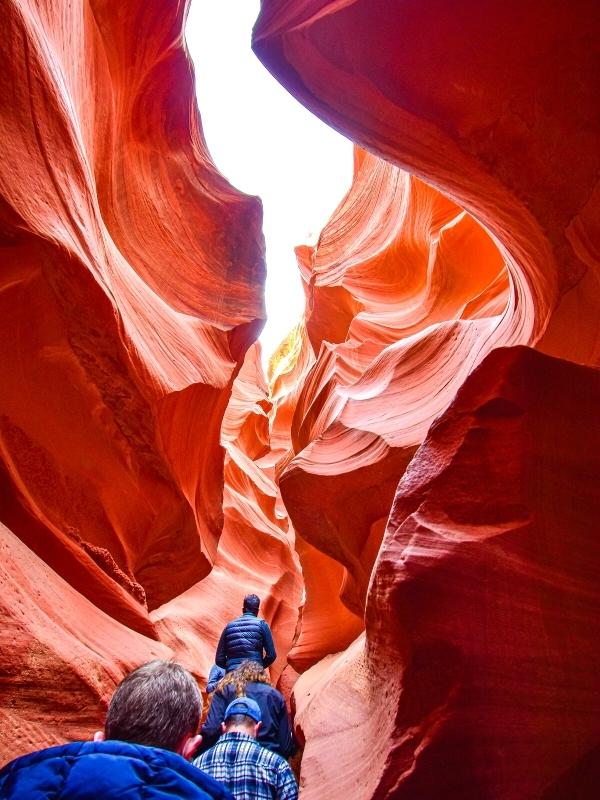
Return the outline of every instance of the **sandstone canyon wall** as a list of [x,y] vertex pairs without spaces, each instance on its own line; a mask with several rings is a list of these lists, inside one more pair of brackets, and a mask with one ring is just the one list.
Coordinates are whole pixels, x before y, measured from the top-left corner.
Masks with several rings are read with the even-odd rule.
[[599,15],[592,2],[507,4],[403,0],[263,0],[254,33],[254,51],[303,104],[356,142],[353,184],[312,247],[296,248],[307,312],[273,357],[267,382],[255,341],[263,321],[264,250],[259,200],[238,193],[218,173],[205,146],[183,34],[187,3],[175,0],[7,0],[2,9],[0,109],[1,384],[0,403],[1,759],[94,732],[114,685],[129,668],[153,657],[175,657],[205,681],[220,631],[247,591],[259,592],[280,654],[271,675],[292,698],[303,748],[301,797],[548,800],[592,798],[600,737],[598,619],[598,480],[600,373]]
[[[183,44],[184,2],[10,1],[2,5],[1,71],[5,77],[0,88],[2,146],[0,152],[1,341],[0,446],[3,537],[2,714],[2,759],[72,735],[88,736],[101,720],[103,705],[125,670],[158,654],[178,656],[203,679],[221,621],[238,613],[244,591],[238,569],[249,549],[262,566],[249,572],[261,575],[260,589],[284,659],[295,632],[301,589],[298,566],[284,522],[274,514],[274,485],[256,474],[253,424],[260,431],[261,399],[241,394],[222,444],[221,425],[236,376],[263,322],[264,249],[259,201],[234,191],[216,170],[205,147],[195,102],[193,70]],[[160,645],[166,606],[187,596],[195,648],[168,631]],[[218,596],[194,592],[215,564],[222,579]],[[237,591],[222,596],[233,574]]]
[[[600,742],[594,622],[597,607],[598,443],[597,371],[600,355],[600,232],[598,80],[600,14],[593,3],[447,3],[265,0],[254,31],[253,49],[274,75],[308,108],[364,148],[356,152],[354,185],[313,247],[297,249],[307,295],[306,321],[283,348],[275,381],[284,417],[291,418],[291,448],[278,467],[281,493],[298,535],[307,591],[300,637],[289,659],[305,671],[294,688],[297,724],[306,742],[302,768],[303,796],[520,798],[594,796],[593,759]],[[503,348],[523,344],[581,366]],[[333,610],[334,631],[323,626],[325,600]],[[440,429],[450,431],[442,446],[430,441]],[[590,569],[577,555],[590,549]],[[365,608],[365,632],[356,626]],[[334,655],[342,639],[347,649]]]

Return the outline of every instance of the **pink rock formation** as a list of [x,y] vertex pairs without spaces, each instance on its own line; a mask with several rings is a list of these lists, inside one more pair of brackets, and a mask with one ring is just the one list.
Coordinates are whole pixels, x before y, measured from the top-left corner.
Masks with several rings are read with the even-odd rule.
[[314,246],[296,249],[307,300],[306,317],[274,355],[268,387],[254,341],[262,323],[263,246],[259,202],[234,190],[217,171],[205,148],[183,36],[186,2],[5,0],[3,12],[0,154],[0,522],[2,609],[0,668],[6,678],[0,713],[0,760],[70,737],[88,737],[99,724],[110,690],[128,668],[155,656],[178,658],[204,682],[220,631],[249,590],[260,594],[279,652],[271,677],[292,697],[305,750],[302,768],[303,797],[572,799],[598,785],[593,765],[598,746],[598,549],[596,545],[599,372],[600,341],[599,216],[600,123],[596,114],[599,16],[590,4],[531,1],[516,9],[500,3],[342,0],[263,0],[253,40],[256,53],[301,101],[356,142],[354,183]]
[[466,0],[455,3],[382,0],[375,9],[368,0],[307,0],[292,4],[279,0],[265,0],[254,33],[254,50],[275,76],[310,109],[370,151],[426,180],[454,199],[493,234],[502,249],[510,273],[512,297],[533,341],[546,334],[541,346],[549,352],[587,364],[600,358],[600,293],[598,275],[600,128],[596,113],[600,17],[586,0],[568,4],[533,0],[518,12],[498,0],[483,5]]
[[[307,107],[373,154],[357,152],[354,186],[323,232],[317,247],[297,250],[308,297],[306,327],[298,336],[311,342],[315,361],[307,367],[303,346],[286,345],[305,359],[295,374],[303,388],[292,392],[291,449],[280,466],[280,490],[297,532],[323,555],[314,575],[327,574],[330,597],[358,614],[370,584],[369,605],[385,617],[391,613],[377,593],[389,597],[405,579],[399,547],[388,565],[381,554],[371,573],[395,484],[432,421],[443,411],[471,371],[498,346],[524,344],[586,365],[600,363],[599,191],[600,129],[596,109],[600,16],[586,3],[529,3],[518,11],[503,4],[388,2],[309,0],[294,4],[265,0],[254,33],[254,49],[266,66]],[[562,704],[551,704],[541,732],[545,750],[537,756],[530,781],[523,773],[531,744],[506,734],[507,718],[497,715],[477,728],[472,719],[490,715],[482,686],[474,682],[470,713],[451,710],[447,728],[418,685],[437,669],[450,672],[458,634],[446,633],[450,650],[420,649],[414,661],[405,619],[390,615],[387,638],[372,633],[367,616],[367,651],[358,637],[345,653],[327,658],[301,677],[295,693],[307,746],[302,772],[306,796],[349,793],[362,797],[539,797],[544,791],[577,790],[577,771],[598,740],[598,732],[578,710],[576,694],[590,691],[585,665],[592,640],[580,626],[569,675],[558,631],[551,638],[562,668],[540,672],[570,708],[570,738],[561,758],[554,758],[560,739],[547,722]],[[430,583],[407,612],[428,638],[428,613],[444,615],[445,589],[435,592],[436,563]],[[578,424],[577,436],[594,424],[589,407],[582,423],[575,395],[561,435],[562,450],[575,465],[581,456],[565,432]],[[297,648],[305,665],[335,650],[335,642],[302,641],[310,619],[311,598],[308,594]],[[550,624],[578,566],[567,562],[540,617]],[[465,499],[465,537],[478,520],[477,470],[459,492]],[[488,633],[480,616],[471,636],[507,636],[504,617],[490,609]],[[519,489],[509,462],[498,467],[518,506]],[[395,663],[410,685],[383,686]],[[563,493],[555,516],[570,525],[569,501]],[[506,746],[507,765],[498,765],[487,748]],[[294,370],[287,365],[276,383],[293,383]],[[526,469],[523,490],[539,511]],[[566,532],[577,544],[585,532],[574,523]],[[485,465],[492,455],[482,446],[472,458]],[[342,731],[332,713],[344,704]],[[549,481],[555,467],[548,464],[539,481]],[[571,776],[549,789],[562,769]],[[491,657],[484,667],[493,675],[497,667]],[[399,638],[398,650],[390,645],[391,630]],[[302,563],[308,587],[312,566]],[[431,695],[449,699],[449,687]],[[388,706],[376,694],[389,689]],[[458,590],[451,607],[462,608]],[[513,717],[529,726],[527,714]]]
[[90,738],[95,729],[102,726],[102,711],[116,684],[123,674],[139,664],[154,658],[169,658],[173,655],[167,647],[140,634],[111,618],[71,586],[37,556],[0,522],[0,620],[0,645],[2,656],[3,693],[0,708],[0,745],[2,762],[42,745],[61,743],[67,740]]
[[[264,272],[260,203],[232,189],[216,170],[206,150],[195,103],[191,63],[182,43],[186,4],[175,2],[22,2],[3,3],[3,31],[0,52],[2,117],[0,160],[0,305],[2,389],[0,395],[0,517],[14,532],[3,545],[15,576],[32,571],[27,603],[36,606],[17,653],[4,646],[1,666],[8,676],[2,706],[19,708],[2,733],[1,759],[55,741],[61,731],[89,735],[97,725],[108,690],[128,667],[171,649],[154,642],[160,634],[150,612],[192,592],[217,559],[220,569],[228,556],[237,565],[251,545],[258,580],[232,576],[231,603],[221,603],[220,590],[203,596],[203,606],[186,609],[208,623],[240,605],[246,583],[264,592],[266,612],[274,626],[283,661],[294,636],[301,590],[298,567],[283,520],[274,518],[274,486],[258,475],[252,459],[264,445],[251,443],[240,420],[239,443],[221,439],[221,424],[235,377],[263,321],[262,284]],[[7,631],[20,630],[20,596],[25,585],[12,575],[4,595],[3,624]],[[187,664],[202,679],[216,631],[191,645]],[[52,620],[52,643],[46,647],[45,611],[61,593],[65,598]],[[49,598],[36,594],[34,573],[49,576]],[[249,407],[245,425],[258,440],[262,435]],[[63,701],[49,688],[53,682],[65,685]],[[83,627],[94,626],[92,656]],[[241,550],[233,551],[232,537],[244,534]],[[86,673],[86,686],[68,698]],[[40,708],[39,696],[48,690],[47,704]],[[218,548],[225,518],[224,547]],[[35,653],[36,672],[27,668]],[[258,547],[261,536],[273,546]]]
[[261,612],[272,624],[278,658],[270,670],[272,682],[276,682],[287,663],[287,655],[295,640],[299,608],[302,601],[303,582],[292,531],[288,531],[288,520],[277,508],[277,491],[271,469],[261,466],[261,458],[268,450],[268,411],[271,405],[260,361],[260,348],[255,345],[248,351],[243,367],[234,384],[232,397],[224,418],[222,435],[225,448],[224,527],[219,542],[215,563],[210,575],[151,614],[161,639],[171,647],[181,662],[194,665],[201,676],[206,677],[213,663],[217,642],[224,625],[240,613],[244,594],[255,592],[262,598]]
[[[307,326],[285,344],[290,354],[275,369],[273,397],[277,405],[274,428],[278,429],[279,403],[286,422],[292,403],[291,450],[279,466],[282,497],[298,533],[313,547],[300,549],[308,596],[298,648],[314,661],[349,644],[360,631],[366,591],[397,483],[433,419],[449,403],[471,369],[498,344],[530,343],[525,322],[511,306],[507,265],[494,241],[472,218],[434,189],[376,157],[357,150],[353,186],[321,234],[316,248],[298,247],[298,257],[307,295]],[[330,625],[324,622],[322,609],[330,609]],[[293,377],[300,388],[285,392]],[[340,592],[347,612],[332,609],[340,603]],[[312,349],[311,358],[306,357],[307,341]],[[296,667],[297,652],[289,654]],[[311,627],[319,630],[313,641]],[[434,358],[438,369],[430,371]]]
[[[495,798],[593,797],[584,758],[600,743],[600,648],[597,524],[600,512],[597,478],[600,468],[597,412],[600,402],[600,372],[553,359],[525,348],[498,349],[469,377],[448,410],[434,424],[399,485],[370,588],[365,633],[343,654],[332,656],[304,674],[295,686],[297,718],[306,740],[302,769],[304,798],[347,795],[358,798]],[[570,770],[566,793],[554,795],[552,787]]]

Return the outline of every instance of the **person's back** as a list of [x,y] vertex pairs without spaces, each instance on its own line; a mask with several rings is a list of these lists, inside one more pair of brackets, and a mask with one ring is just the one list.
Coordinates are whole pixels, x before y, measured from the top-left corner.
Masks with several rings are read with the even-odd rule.
[[117,688],[109,704],[104,732],[98,731],[93,742],[74,742],[29,754],[13,761],[0,770],[0,797],[4,800],[47,800],[54,797],[64,800],[106,800],[126,798],[130,800],[164,800],[184,797],[188,800],[233,800],[232,795],[220,784],[188,763],[201,740],[197,733],[202,707],[201,695],[194,679],[184,668],[172,662],[154,661],[140,667],[128,675]]
[[260,605],[260,599],[255,595],[249,595],[244,598],[242,615],[228,623],[222,633],[217,648],[215,660],[215,664],[229,672],[235,669],[245,660],[255,661],[266,668],[276,660],[276,654],[272,636],[268,623],[257,617]]
[[298,788],[291,768],[281,756],[261,746],[256,739],[261,722],[260,707],[251,699],[244,696],[233,701],[226,709],[222,736],[215,746],[194,760],[194,764],[228,788],[237,800],[297,800]]
[[164,800],[184,797],[190,800],[232,800],[230,793],[212,778],[189,763],[178,754],[162,749],[118,741],[76,742],[45,749],[16,759],[0,771],[0,797],[4,800],[47,800],[54,797],[64,800],[93,800],[126,797],[130,800]]
[[229,704],[238,696],[248,696],[257,703],[261,711],[261,725],[256,739],[263,746],[287,759],[297,751],[297,744],[292,732],[288,711],[283,695],[270,685],[266,671],[256,662],[245,661],[234,671],[228,674],[219,682],[213,695],[207,719],[202,728],[202,742],[201,749],[205,750],[215,744],[221,734],[221,724],[224,720],[224,713]]

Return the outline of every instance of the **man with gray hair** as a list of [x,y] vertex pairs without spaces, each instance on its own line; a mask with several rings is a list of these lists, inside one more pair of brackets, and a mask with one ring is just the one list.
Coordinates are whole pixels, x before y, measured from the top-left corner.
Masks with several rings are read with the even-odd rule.
[[261,723],[261,710],[257,703],[249,697],[243,696],[232,701],[226,708],[222,725],[223,735],[213,747],[194,760],[194,764],[220,782],[230,790],[237,800],[297,800],[298,789],[292,770],[283,757],[261,746],[256,739]]
[[202,710],[202,698],[196,682],[189,672],[176,663],[156,660],[143,665],[127,675],[114,692],[107,712],[104,731],[96,732],[93,742],[75,742],[50,748],[18,758],[0,770],[0,797],[4,800],[46,800],[50,797],[59,797],[65,800],[107,800],[126,797],[130,800],[164,800],[184,797],[188,800],[234,800],[231,794],[220,784],[188,763],[202,739],[197,733]]

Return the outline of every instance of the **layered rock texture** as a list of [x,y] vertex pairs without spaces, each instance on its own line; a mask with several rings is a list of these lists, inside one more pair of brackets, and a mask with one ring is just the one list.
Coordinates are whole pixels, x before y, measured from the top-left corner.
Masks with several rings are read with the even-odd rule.
[[562,800],[595,797],[600,743],[599,585],[600,229],[599,16],[594,3],[421,2],[382,0],[263,0],[252,43],[258,56],[299,101],[356,142],[354,181],[314,245],[296,248],[307,312],[274,356],[266,379],[256,339],[264,319],[262,293],[265,274],[260,202],[233,189],[217,171],[204,144],[191,67],[183,42],[186,3],[175,0],[6,0],[2,8],[0,108],[0,405],[1,761],[48,744],[93,734],[115,684],[128,669],[154,657],[175,657],[205,681],[223,623],[238,614],[244,593],[259,593],[279,651],[271,676],[292,699],[297,732],[304,745],[300,787],[304,798]]
[[[581,764],[598,745],[600,647],[598,515],[600,372],[541,355],[525,347],[495,350],[467,380],[446,412],[435,422],[399,484],[371,582],[366,613],[366,632],[342,655],[332,656],[304,674],[296,685],[297,719],[307,741],[303,762],[307,796],[423,798],[593,797],[598,776]],[[572,770],[565,793],[552,793],[568,771]]]
[[[221,444],[221,425],[236,376],[263,322],[264,249],[259,201],[234,191],[216,170],[206,150],[197,113],[191,63],[183,46],[184,4],[179,2],[9,1],[2,5],[1,84],[0,213],[0,305],[2,389],[0,394],[1,512],[6,571],[3,581],[3,707],[9,715],[0,735],[3,758],[70,735],[88,736],[99,723],[106,698],[125,670],[158,654],[178,656],[203,679],[222,620],[238,614],[244,592],[238,564],[247,563],[249,584],[261,591],[267,616],[278,621],[276,637],[283,659],[294,635],[301,594],[299,568],[282,520],[273,513],[275,489],[253,466],[264,411],[258,398],[240,388],[232,419]],[[188,595],[197,647],[168,631],[160,645],[166,605]],[[221,579],[218,599],[195,590],[216,564]],[[248,562],[249,549],[262,568]],[[226,595],[227,579],[237,590]]]
[[[598,599],[595,534],[598,530],[597,385],[600,354],[600,120],[597,114],[600,16],[592,3],[527,3],[516,9],[500,3],[265,1],[254,30],[253,49],[274,75],[309,109],[357,142],[354,184],[313,247],[297,249],[307,296],[306,320],[283,347],[273,375],[277,434],[289,419],[291,447],[277,467],[281,493],[302,544],[298,546],[308,590],[301,633],[289,660],[303,673],[294,690],[298,725],[306,741],[302,770],[303,796],[520,798],[593,796],[593,761],[600,739],[593,693],[599,694],[594,623]],[[519,344],[562,359],[545,361]]]

